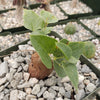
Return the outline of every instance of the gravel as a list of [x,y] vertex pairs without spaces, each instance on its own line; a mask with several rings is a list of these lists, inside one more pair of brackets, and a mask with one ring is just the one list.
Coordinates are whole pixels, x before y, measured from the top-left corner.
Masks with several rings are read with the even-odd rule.
[[[49,75],[47,79],[41,80],[39,80],[35,78],[30,78],[29,80],[29,75],[28,70],[23,70],[24,66],[28,65],[29,64],[28,62],[24,63],[22,62],[25,62],[25,59],[26,57],[30,59],[31,55],[34,52],[30,51],[21,51],[21,49],[17,50],[19,51],[14,52],[8,57],[4,57],[8,65],[8,74],[7,72],[5,77],[4,75],[1,79],[0,77],[0,88],[1,98],[3,97],[7,98],[7,97],[11,99],[9,100],[12,100],[13,93],[15,95],[15,99],[14,100],[18,99],[22,99],[21,100],[26,98],[26,100],[36,99],[36,100],[40,99],[40,100],[44,99],[51,100],[61,99],[65,100],[69,99],[70,100],[72,94],[73,88],[70,81],[68,77],[60,78],[55,72],[54,70],[51,74],[52,75]],[[79,77],[79,90],[78,94],[74,95],[74,97],[78,99],[75,100],[80,100],[80,98],[84,97],[84,95],[88,94],[93,91],[96,87],[98,85],[99,81],[98,77],[88,68],[88,69],[86,68],[89,67],[84,64],[85,65],[81,65],[79,60],[79,62],[77,64],[78,71]],[[10,60],[17,61],[18,65],[18,67],[14,68],[8,63],[9,61]],[[85,68],[88,70],[82,72],[83,71],[81,71],[83,67]],[[20,60],[20,62],[15,59],[19,58],[24,59],[24,60]],[[18,71],[20,66],[22,66],[22,69],[19,73]],[[27,46],[31,46],[32,45],[26,44]],[[1,64],[3,63],[5,62],[1,62]],[[21,46],[22,45],[18,46],[21,47]],[[76,96],[79,95],[81,96]],[[5,94],[4,92],[5,90]],[[80,67],[82,68],[79,68]]]
[[[60,8],[61,6],[66,13],[72,15],[70,14],[74,14],[85,13],[92,12],[92,10],[84,4],[80,2],[77,3],[76,7],[72,7],[72,1],[66,1],[58,3],[60,4]],[[85,8],[85,9],[84,10],[84,8]],[[70,10],[69,11],[69,9],[70,9]]]
[[77,22],[71,22],[74,26],[75,24],[76,30],[75,34],[71,35],[65,34],[64,29],[66,25],[57,25],[52,29],[55,31],[59,34],[64,38],[69,40],[70,41],[82,41],[90,39],[94,37],[95,36],[91,35],[91,33],[83,28],[81,25],[76,23]]
[[[90,19],[86,19],[80,21],[85,24],[87,26],[97,34],[100,35],[100,17],[97,18]],[[91,24],[90,25],[90,23],[91,23]]]

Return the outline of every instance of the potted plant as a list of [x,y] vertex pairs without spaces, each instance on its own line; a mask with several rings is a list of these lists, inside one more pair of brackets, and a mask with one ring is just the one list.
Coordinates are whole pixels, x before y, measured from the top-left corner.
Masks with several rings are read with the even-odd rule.
[[31,77],[35,77],[39,79],[42,79],[46,77],[52,72],[53,68],[54,68],[58,75],[58,76],[63,77],[67,75],[70,79],[72,83],[76,90],[78,89],[78,74],[76,66],[76,64],[78,60],[83,53],[84,47],[86,44],[86,42],[69,42],[68,40],[64,39],[58,41],[55,39],[48,36],[47,35],[51,30],[52,29],[51,27],[47,27],[49,23],[57,22],[58,20],[50,13],[46,11],[42,10],[40,13],[40,15],[38,15],[34,12],[30,10],[24,10],[24,23],[25,27],[31,30],[32,32],[31,36],[30,34],[30,39],[32,44],[36,51],[36,53],[32,55],[31,62],[29,66],[29,72],[31,76]]

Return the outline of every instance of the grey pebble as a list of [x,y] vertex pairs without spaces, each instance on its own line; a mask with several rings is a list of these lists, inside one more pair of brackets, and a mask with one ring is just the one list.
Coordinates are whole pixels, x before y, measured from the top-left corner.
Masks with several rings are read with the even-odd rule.
[[43,93],[43,97],[47,99],[51,99],[55,98],[55,95],[52,93],[48,93],[50,92],[46,91]]
[[42,88],[38,94],[37,93],[37,97],[41,97],[42,94],[46,91],[47,87],[42,87]]
[[0,64],[0,77],[2,77],[6,75],[7,72],[8,74],[8,67],[7,62],[4,62]]
[[40,85],[38,84],[37,84],[33,87],[32,92],[32,94],[37,95],[39,93],[40,89]]

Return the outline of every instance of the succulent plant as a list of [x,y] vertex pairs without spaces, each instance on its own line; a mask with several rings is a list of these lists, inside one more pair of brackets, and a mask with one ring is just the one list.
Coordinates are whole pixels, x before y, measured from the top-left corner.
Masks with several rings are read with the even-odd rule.
[[71,24],[73,23],[69,23],[65,26],[64,31],[67,35],[68,34],[72,35],[73,34],[76,32],[76,28],[75,25]]
[[86,42],[85,43],[85,47],[84,45],[83,53],[87,58],[91,58],[95,56],[96,47],[95,46],[92,42],[88,41]]

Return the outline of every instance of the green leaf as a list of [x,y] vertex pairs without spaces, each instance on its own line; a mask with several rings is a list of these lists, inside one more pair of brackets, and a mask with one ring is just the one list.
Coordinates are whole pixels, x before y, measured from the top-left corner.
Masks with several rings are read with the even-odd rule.
[[52,27],[45,27],[47,28],[43,28],[41,31],[41,35],[43,33],[44,35],[45,33],[45,35],[50,33],[52,29]]
[[39,55],[43,63],[47,68],[51,68],[52,67],[52,63],[50,57],[49,58],[49,53],[55,52],[54,51],[56,47],[55,42],[58,42],[56,40],[47,36],[41,35],[30,35],[30,39],[34,48],[35,48]]
[[53,65],[54,63],[54,68],[55,70],[59,77],[60,76],[61,77],[65,77],[66,75],[62,66],[58,63],[56,62],[58,61],[54,61]]
[[40,15],[42,16],[45,21],[45,22],[50,23],[54,23],[58,21],[58,19],[51,13],[47,11],[43,10],[42,10]]
[[72,56],[76,58],[77,59],[79,59],[83,52],[84,46],[84,42],[69,42],[69,46],[72,50]]
[[70,79],[72,83],[76,90],[78,89],[78,74],[77,69],[75,65],[70,63],[69,64],[67,63],[63,63],[63,67],[66,74]]
[[35,13],[35,12],[31,10],[26,10],[25,8],[24,13],[24,25],[26,28],[31,30],[32,31],[37,31],[35,30],[44,28],[46,23],[45,22],[42,17],[41,17]]
[[60,42],[67,44],[70,42],[66,39],[61,39]]
[[57,43],[56,42],[57,47],[61,50],[67,60],[70,59],[71,55],[72,55],[72,51],[70,47],[67,45],[63,43],[59,43],[61,42]]
[[78,60],[74,57],[72,55],[69,60],[68,61],[68,62],[73,64],[77,64]]

